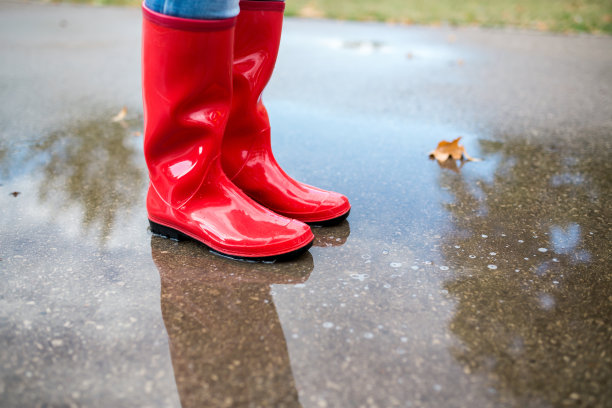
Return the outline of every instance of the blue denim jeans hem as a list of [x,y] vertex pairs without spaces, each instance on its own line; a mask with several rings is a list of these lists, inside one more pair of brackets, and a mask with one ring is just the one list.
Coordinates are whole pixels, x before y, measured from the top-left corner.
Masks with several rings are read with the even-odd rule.
[[[162,14],[178,17],[196,19],[222,19],[234,17],[239,14],[239,0],[145,0],[145,4],[149,9]],[[276,1],[285,1],[283,0],[273,0]]]

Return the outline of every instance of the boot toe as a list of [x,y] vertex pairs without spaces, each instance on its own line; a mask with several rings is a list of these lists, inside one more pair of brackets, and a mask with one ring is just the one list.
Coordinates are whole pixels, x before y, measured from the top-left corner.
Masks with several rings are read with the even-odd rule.
[[305,222],[315,223],[327,221],[339,218],[348,213],[351,207],[348,198],[341,194],[334,192],[328,192],[327,196],[316,209],[313,211]]
[[[291,219],[285,225],[267,222],[249,223],[248,228],[244,223],[234,230],[231,235],[224,239],[217,236],[207,245],[212,249],[226,255],[241,258],[255,258],[260,259],[271,258],[293,254],[308,249],[314,240],[314,236],[309,226],[297,220]],[[208,223],[203,229],[203,235],[210,237],[217,234],[211,234],[210,227],[212,223]]]

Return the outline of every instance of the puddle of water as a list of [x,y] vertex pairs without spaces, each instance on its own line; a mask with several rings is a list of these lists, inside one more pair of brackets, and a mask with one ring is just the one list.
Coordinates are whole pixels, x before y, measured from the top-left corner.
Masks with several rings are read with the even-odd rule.
[[12,145],[5,140],[0,147],[3,156],[0,162],[0,172],[4,184],[21,193],[16,200],[7,203],[5,210],[11,211],[10,207],[36,214],[42,206],[47,216],[62,218],[62,215],[69,214],[67,222],[79,228],[83,234],[92,234],[99,237],[101,241],[107,241],[117,226],[117,217],[122,213],[131,211],[137,204],[141,204],[140,194],[146,181],[146,170],[142,168],[144,161],[141,157],[142,129],[141,117],[118,123],[111,122],[109,112],[91,120],[82,120],[64,129],[52,132],[37,140]]
[[[140,139],[132,131],[100,119],[53,133],[41,141],[4,149],[2,192],[28,185],[17,198],[5,194],[1,199],[17,230],[2,236],[3,251],[0,266],[10,285],[3,288],[5,310],[21,310],[26,299],[33,299],[33,310],[8,323],[22,344],[43,345],[35,360],[11,362],[20,373],[14,383],[22,390],[29,372],[48,384],[51,373],[71,366],[71,354],[92,362],[83,334],[100,342],[97,352],[111,363],[116,360],[113,339],[122,338],[124,351],[140,362],[144,375],[132,381],[151,391],[151,382],[166,384],[157,390],[157,400],[172,401],[173,393],[184,404],[244,403],[255,400],[263,404],[312,405],[321,401],[360,401],[367,394],[379,405],[390,405],[394,399],[418,403],[417,391],[440,403],[468,392],[485,406],[512,402],[528,394],[556,405],[566,399],[570,388],[592,402],[610,371],[599,363],[608,340],[600,329],[609,322],[610,302],[606,291],[607,227],[595,214],[603,214],[607,164],[592,159],[589,151],[565,161],[551,155],[545,144],[526,143],[518,136],[494,143],[479,139],[466,141],[488,163],[485,167],[471,162],[458,171],[439,167],[420,152],[430,144],[403,137],[396,127],[386,129],[389,139],[375,151],[368,147],[371,130],[356,122],[351,145],[336,138],[337,160],[351,177],[334,177],[340,190],[351,196],[354,210],[349,220],[333,228],[316,228],[314,249],[294,262],[269,265],[236,262],[212,255],[196,243],[178,243],[147,234],[144,209],[137,205],[144,193],[144,165],[138,161]],[[300,178],[317,177],[316,169],[329,170],[328,158],[306,140],[305,152],[291,170]],[[585,175],[580,184],[553,184],[548,180],[570,171]],[[293,163],[290,131],[276,143],[284,160]],[[72,288],[38,283],[41,272],[51,281],[63,279],[81,282]],[[39,364],[60,351],[62,365],[46,370]],[[361,151],[370,151],[371,168],[343,157],[358,157]],[[385,394],[368,387],[373,377],[385,384]],[[420,124],[408,123],[403,134],[421,134]],[[428,128],[430,140],[447,131]],[[156,361],[147,363],[142,350],[150,350]],[[337,131],[333,118],[325,117],[329,131]],[[73,392],[88,392],[77,379]],[[38,211],[44,216],[28,221],[29,215]],[[155,320],[155,311],[161,298],[161,315]],[[96,371],[83,376],[96,383]],[[42,329],[50,317],[50,335]],[[35,228],[39,238],[26,239]],[[127,328],[138,337],[121,334]],[[592,380],[580,381],[586,371]]]
[[[451,173],[440,174],[445,184],[451,184],[456,199],[447,207],[454,227],[443,240],[442,253],[448,264],[457,265],[458,274],[443,285],[458,302],[449,327],[461,345],[452,353],[468,373],[479,372],[491,378],[503,401],[527,394],[555,405],[569,403],[569,389],[592,403],[596,400],[598,382],[611,374],[605,363],[593,365],[605,352],[605,339],[598,327],[609,324],[611,308],[608,290],[599,286],[602,282],[608,289],[610,278],[605,265],[610,254],[606,242],[610,227],[607,222],[601,223],[606,204],[591,198],[609,190],[605,173],[609,167],[594,151],[572,151],[571,145],[552,154],[547,145],[526,143],[517,138],[511,138],[494,148],[500,160],[492,182],[480,184],[484,196],[476,198],[469,187],[479,178],[461,177]],[[557,175],[583,174],[578,183],[550,183]],[[497,263],[492,274],[484,269],[489,251],[495,252]],[[586,263],[575,263],[579,250],[590,255]],[[510,339],[521,339],[521,353],[512,352],[516,347]],[[590,383],[579,380],[585,373],[597,381]],[[598,230],[585,241],[583,230]],[[487,208],[486,216],[480,216],[479,207],[484,204]],[[483,231],[489,236],[484,243],[479,236]]]

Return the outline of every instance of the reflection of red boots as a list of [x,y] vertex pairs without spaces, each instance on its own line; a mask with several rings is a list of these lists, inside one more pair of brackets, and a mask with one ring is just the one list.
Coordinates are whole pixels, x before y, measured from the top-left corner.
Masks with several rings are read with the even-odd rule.
[[194,20],[165,16],[143,7],[143,88],[145,127],[144,151],[151,181],[147,198],[147,208],[153,232],[176,238],[192,238],[223,254],[244,258],[266,258],[302,252],[313,242],[313,235],[308,226],[299,221],[289,219],[274,213],[254,202],[228,180],[221,167],[220,160],[221,142],[229,114],[232,89],[231,71],[235,18],[222,20]]
[[288,176],[280,167],[272,154],[270,142],[270,126],[266,110],[260,97],[273,72],[279,47],[283,17],[284,3],[277,1],[241,1],[236,32],[233,72],[234,89],[231,112],[226,132],[223,139],[222,154],[223,168],[230,179],[248,195],[256,201],[277,213],[309,223],[324,224],[339,222],[347,216],[351,206],[346,197],[338,193],[326,191],[297,182]]
[[167,333],[177,389],[182,408],[223,407],[301,407],[293,375],[285,336],[271,293],[271,285],[305,283],[314,267],[312,255],[307,253],[289,263],[263,264],[235,262],[197,250],[191,243],[177,244],[154,235],[151,240],[151,256],[159,271],[161,284],[161,310]]

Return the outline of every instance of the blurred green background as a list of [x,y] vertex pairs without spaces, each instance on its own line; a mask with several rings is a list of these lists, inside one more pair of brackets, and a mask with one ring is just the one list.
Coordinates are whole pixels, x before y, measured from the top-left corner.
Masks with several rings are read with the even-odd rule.
[[[597,34],[612,34],[612,0],[389,0],[286,0],[287,8],[287,15],[294,16],[318,18],[318,17],[366,21],[382,21],[392,23],[437,25],[441,24],[460,25],[475,25],[489,27],[513,27],[567,33],[583,32]],[[141,0],[56,0],[52,2],[67,1],[100,5],[120,5],[139,6]]]

